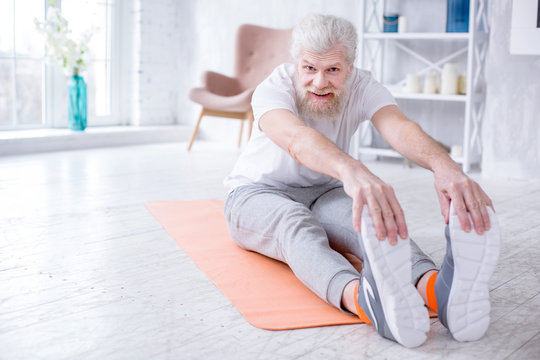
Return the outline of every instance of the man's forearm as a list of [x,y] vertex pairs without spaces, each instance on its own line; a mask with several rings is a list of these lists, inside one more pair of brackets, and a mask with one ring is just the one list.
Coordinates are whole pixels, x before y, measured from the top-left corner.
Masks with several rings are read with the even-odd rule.
[[422,129],[419,125],[414,122],[409,120],[405,116],[397,106],[387,106],[377,112],[372,120],[377,129],[386,141],[397,151],[406,158],[427,169],[435,171],[441,168],[456,167],[460,166],[452,160],[445,149],[426,133]]
[[441,167],[459,167],[459,165],[452,160],[445,149],[440,145],[431,137],[421,129],[419,125],[411,121],[407,121],[401,125],[398,133],[400,139],[392,146],[405,157],[419,165],[434,172]]
[[308,126],[291,112],[283,109],[275,109],[263,115],[260,120],[260,127],[277,145],[289,153],[289,155],[301,164],[312,170],[332,177],[341,181],[347,172],[352,169],[356,169],[362,171],[367,171],[367,168],[343,151],[335,144],[320,132]]
[[339,180],[343,181],[344,174],[354,168],[367,171],[366,167],[342,150],[322,134],[316,130],[306,126],[296,131],[291,138],[287,147],[288,153],[298,162],[312,170],[332,177]]

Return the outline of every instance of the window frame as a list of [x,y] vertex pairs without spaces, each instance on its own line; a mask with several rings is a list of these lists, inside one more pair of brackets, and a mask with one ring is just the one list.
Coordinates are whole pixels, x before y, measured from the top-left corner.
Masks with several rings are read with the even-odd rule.
[[[13,25],[13,49],[10,55],[0,57],[4,60],[10,60],[12,103],[10,114],[10,123],[6,125],[0,125],[0,131],[9,130],[23,130],[53,128],[68,128],[68,93],[67,89],[69,77],[64,75],[62,67],[47,64],[44,58],[23,56],[18,56],[15,49],[16,25],[14,20]],[[120,84],[122,84],[122,69],[120,56],[121,52],[121,28],[122,18],[121,14],[122,0],[103,0],[107,9],[108,41],[106,59],[91,59],[90,63],[97,61],[104,61],[109,66],[108,73],[110,77],[109,82],[109,97],[110,111],[109,115],[99,116],[88,114],[88,127],[123,125],[121,113]],[[19,100],[17,93],[16,63],[18,59],[40,61],[42,74],[41,79],[41,119],[39,123],[27,124],[21,124],[18,118],[17,109],[17,104]],[[55,4],[51,5],[49,0],[44,0],[44,14],[46,14],[49,6],[62,7],[62,0],[57,0]],[[15,6],[11,9],[13,18],[15,19]],[[46,45],[43,40],[44,55],[46,50]],[[85,75],[85,80],[88,84],[89,78]]]

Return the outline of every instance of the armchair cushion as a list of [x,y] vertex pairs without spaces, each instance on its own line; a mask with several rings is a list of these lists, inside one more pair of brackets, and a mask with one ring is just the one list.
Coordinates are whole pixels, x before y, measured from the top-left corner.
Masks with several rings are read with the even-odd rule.
[[214,94],[224,96],[232,96],[237,95],[246,90],[246,88],[242,88],[237,78],[233,78],[222,74],[210,71],[205,71],[202,76],[202,86]]
[[221,96],[210,91],[204,87],[192,88],[189,93],[189,98],[193,101],[200,104],[205,108],[214,110],[236,112],[246,112],[250,110],[251,106],[250,104],[254,88],[248,89],[236,95],[228,96]]

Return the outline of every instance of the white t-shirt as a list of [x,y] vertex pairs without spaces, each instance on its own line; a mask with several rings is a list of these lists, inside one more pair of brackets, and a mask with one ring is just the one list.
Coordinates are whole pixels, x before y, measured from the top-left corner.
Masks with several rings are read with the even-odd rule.
[[[298,116],[298,110],[295,103],[295,64],[282,64],[275,69],[270,76],[257,87],[252,98],[252,106],[255,120],[251,137],[230,175],[225,178],[224,183],[230,190],[242,185],[257,183],[278,187],[302,187],[327,184],[336,180],[329,176],[318,173],[300,164],[295,160],[284,150],[274,143],[259,127],[259,120],[264,113],[276,109],[284,109],[289,110]],[[355,68],[352,74],[350,98],[343,108],[342,113],[333,120],[318,121],[302,118],[305,123],[323,134],[343,151],[348,152],[351,138],[361,122],[372,118],[375,112],[387,105],[396,104],[394,99],[387,89],[372,78],[369,72]]]

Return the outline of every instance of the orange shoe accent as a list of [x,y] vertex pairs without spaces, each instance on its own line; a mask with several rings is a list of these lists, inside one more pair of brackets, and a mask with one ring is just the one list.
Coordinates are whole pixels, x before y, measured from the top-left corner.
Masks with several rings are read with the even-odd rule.
[[360,319],[364,322],[368,324],[372,324],[371,320],[368,317],[362,309],[358,303],[358,296],[359,282],[358,282],[355,287],[354,294],[354,300],[357,312]]
[[428,288],[426,290],[428,306],[433,312],[437,313],[438,309],[435,292],[435,283],[438,273],[439,272],[436,272],[429,277],[426,287]]

